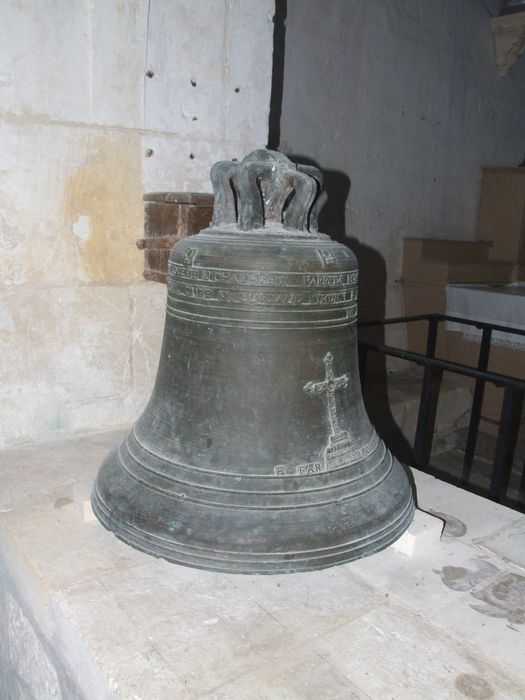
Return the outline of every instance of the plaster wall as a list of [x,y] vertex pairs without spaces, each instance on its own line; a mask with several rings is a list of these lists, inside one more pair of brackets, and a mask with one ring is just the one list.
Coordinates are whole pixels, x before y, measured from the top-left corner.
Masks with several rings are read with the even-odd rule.
[[[406,236],[466,239],[474,239],[482,164],[517,165],[525,152],[525,59],[518,63],[506,78],[498,78],[488,12],[481,0],[308,0],[288,0],[280,150],[298,158],[311,157],[324,169],[332,207],[323,220],[328,232],[347,239],[359,259],[362,278],[360,308],[363,317],[393,316],[403,313],[400,283],[402,240]],[[403,338],[391,336],[394,343]]]
[[143,254],[134,245],[143,228],[142,193],[163,190],[210,191],[209,168],[215,160],[237,158],[266,143],[271,77],[273,0],[78,0],[42,2],[8,0],[0,7],[0,139],[3,147],[0,168],[0,262],[2,268],[0,298],[0,444],[56,435],[64,431],[105,428],[133,420],[148,397],[155,374],[164,319],[165,285],[142,281]]

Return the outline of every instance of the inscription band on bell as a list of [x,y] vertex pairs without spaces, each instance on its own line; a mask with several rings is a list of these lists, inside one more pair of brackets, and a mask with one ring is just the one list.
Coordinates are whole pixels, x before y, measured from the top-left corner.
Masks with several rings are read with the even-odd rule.
[[357,284],[358,272],[308,273],[298,273],[233,270],[229,270],[207,267],[189,267],[176,263],[170,262],[168,273],[168,285],[176,280],[219,283],[237,285],[290,287],[330,287],[353,286]]
[[172,290],[175,295],[190,299],[223,302],[238,304],[246,304],[283,306],[295,305],[299,306],[344,304],[355,301],[357,296],[356,290],[321,292],[311,293],[268,291],[260,291],[256,289],[238,290],[179,283],[173,283]]

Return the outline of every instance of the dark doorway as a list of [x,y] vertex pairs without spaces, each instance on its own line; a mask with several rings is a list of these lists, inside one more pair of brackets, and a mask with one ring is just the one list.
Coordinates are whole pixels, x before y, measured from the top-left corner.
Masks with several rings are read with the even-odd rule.
[[277,150],[280,142],[280,124],[282,105],[284,70],[285,38],[286,27],[285,27],[287,12],[287,0],[276,0],[275,3],[273,45],[273,61],[269,121],[268,143],[267,148],[273,150]]

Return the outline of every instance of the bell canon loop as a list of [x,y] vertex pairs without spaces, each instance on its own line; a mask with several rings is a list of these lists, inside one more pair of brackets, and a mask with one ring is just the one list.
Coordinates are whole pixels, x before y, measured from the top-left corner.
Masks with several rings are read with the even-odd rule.
[[294,164],[280,153],[258,149],[239,162],[218,162],[210,170],[216,202],[211,227],[177,243],[170,253],[164,338],[154,390],[146,409],[117,449],[104,461],[93,489],[92,506],[101,523],[123,541],[154,556],[184,565],[225,572],[270,574],[320,569],[372,554],[394,542],[412,521],[414,505],[407,474],[372,427],[363,404],[358,370],[356,329],[358,268],[352,251],[317,230],[316,203],[323,181],[316,168]]

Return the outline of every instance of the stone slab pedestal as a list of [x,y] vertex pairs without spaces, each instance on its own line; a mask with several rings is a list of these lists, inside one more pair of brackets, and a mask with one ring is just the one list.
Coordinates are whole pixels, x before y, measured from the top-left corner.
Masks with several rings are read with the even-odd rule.
[[[102,458],[121,436],[115,433],[90,436],[1,452],[0,481],[0,661],[0,698],[58,698],[158,700],[180,698],[244,699],[373,698],[519,698],[525,695],[525,516],[414,471],[420,508],[432,515],[418,514],[406,537],[412,540],[414,557],[401,552],[403,542],[371,557],[323,571],[291,575],[265,576],[222,575],[168,564],[125,546],[92,519],[84,503]],[[446,522],[440,541],[436,531],[442,521]]]

